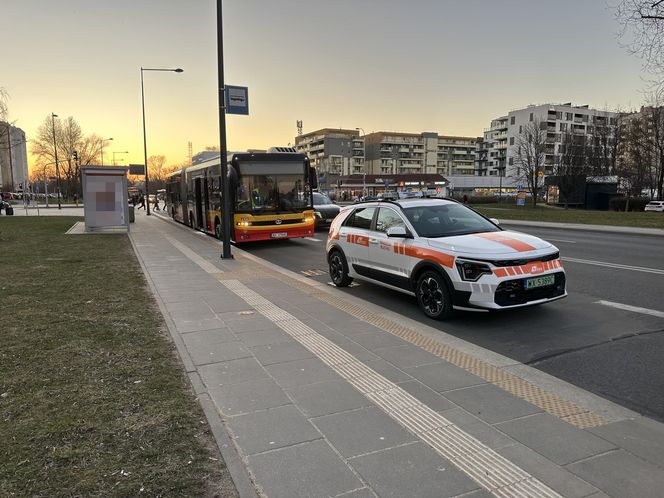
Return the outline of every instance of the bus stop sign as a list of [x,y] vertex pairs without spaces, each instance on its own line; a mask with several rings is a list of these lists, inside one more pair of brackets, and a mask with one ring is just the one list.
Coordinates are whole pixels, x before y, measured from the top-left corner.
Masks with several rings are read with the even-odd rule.
[[226,114],[233,114],[248,115],[248,87],[234,86],[226,85],[224,94],[225,98]]

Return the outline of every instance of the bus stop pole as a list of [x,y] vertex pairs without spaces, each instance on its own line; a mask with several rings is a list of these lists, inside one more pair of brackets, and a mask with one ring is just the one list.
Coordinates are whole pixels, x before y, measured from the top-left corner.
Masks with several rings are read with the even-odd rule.
[[223,246],[221,259],[232,259],[230,241],[230,235],[233,228],[231,218],[231,206],[230,191],[228,179],[227,148],[226,138],[225,105],[225,99],[223,53],[223,37],[222,0],[217,0],[217,39],[218,61],[218,78],[219,120],[220,146],[221,181],[222,191],[222,232]]

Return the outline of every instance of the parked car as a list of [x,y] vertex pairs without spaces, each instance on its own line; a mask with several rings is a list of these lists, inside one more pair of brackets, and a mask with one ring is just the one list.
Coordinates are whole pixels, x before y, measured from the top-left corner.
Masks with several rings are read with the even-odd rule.
[[566,297],[566,279],[557,247],[534,236],[502,229],[497,221],[486,218],[467,206],[453,200],[420,198],[385,202],[370,202],[344,207],[331,225],[326,249],[332,283],[340,287],[349,285],[355,277],[416,296],[419,306],[429,318],[443,319],[451,315],[453,309],[474,310],[501,310],[550,302]]
[[664,212],[664,201],[651,201],[645,206],[644,211]]
[[318,192],[313,192],[313,199],[315,218],[315,228],[329,226],[340,211],[340,207],[333,202],[328,196]]

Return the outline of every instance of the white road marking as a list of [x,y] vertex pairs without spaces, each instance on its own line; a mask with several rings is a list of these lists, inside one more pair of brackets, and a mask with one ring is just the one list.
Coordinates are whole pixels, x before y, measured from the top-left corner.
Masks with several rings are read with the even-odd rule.
[[306,240],[317,242],[322,242],[322,239],[318,239],[313,237],[304,237],[305,241]]
[[664,269],[649,268],[627,265],[590,260],[566,257],[559,258],[564,261],[576,263],[586,264],[611,268],[621,269],[635,271],[664,275]]
[[664,312],[655,310],[628,305],[620,303],[613,302],[601,300],[594,303],[598,304],[628,311],[649,315],[661,318],[664,318]]
[[574,241],[562,239],[558,239],[546,237],[542,237],[544,240],[558,242],[569,243],[574,244],[578,242],[576,241]]

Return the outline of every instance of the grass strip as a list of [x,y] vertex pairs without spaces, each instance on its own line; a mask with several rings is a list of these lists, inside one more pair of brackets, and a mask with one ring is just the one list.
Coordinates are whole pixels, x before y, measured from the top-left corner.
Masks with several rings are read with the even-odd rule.
[[202,410],[188,384],[165,327],[126,235],[63,235],[78,218],[1,217],[0,226],[0,428],[0,496],[236,496],[236,492],[213,439]]
[[473,205],[471,200],[471,206],[478,211],[486,216],[496,218],[500,220],[516,220],[570,223],[651,228],[664,229],[664,213],[656,212],[627,212],[605,211],[595,211],[576,209],[566,209],[543,206],[532,207],[532,205],[518,206],[511,202]]

